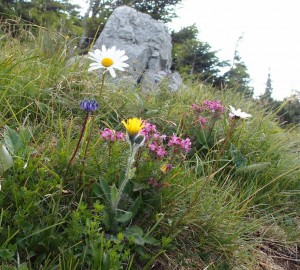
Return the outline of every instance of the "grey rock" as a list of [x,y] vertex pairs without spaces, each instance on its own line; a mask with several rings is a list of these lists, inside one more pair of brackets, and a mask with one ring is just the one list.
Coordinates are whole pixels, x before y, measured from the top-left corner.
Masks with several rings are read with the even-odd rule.
[[125,73],[118,72],[118,81],[124,79],[141,85],[142,90],[146,91],[157,90],[159,85],[164,81],[172,91],[177,90],[182,82],[179,73],[172,74],[170,69],[172,62],[171,52],[172,48],[171,37],[166,26],[162,23],[155,20],[149,15],[139,12],[132,8],[127,6],[122,6],[115,9],[109,18],[103,30],[94,45],[92,49],[101,49],[103,44],[108,48],[115,46],[120,50],[125,50],[126,54],[129,58],[127,62],[129,65]]

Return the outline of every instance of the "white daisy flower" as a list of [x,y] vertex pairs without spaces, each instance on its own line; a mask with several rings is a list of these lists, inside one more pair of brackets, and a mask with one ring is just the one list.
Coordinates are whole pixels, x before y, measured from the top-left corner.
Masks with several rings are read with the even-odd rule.
[[231,111],[229,114],[230,118],[235,118],[233,117],[245,119],[252,117],[252,115],[241,111],[241,109],[237,109],[237,111],[233,106],[229,106]]
[[106,49],[105,45],[102,46],[102,51],[98,49],[97,49],[93,52],[89,52],[89,57],[87,57],[95,62],[91,63],[89,68],[88,71],[92,71],[98,69],[105,69],[105,71],[103,72],[109,71],[110,75],[115,79],[116,75],[114,68],[124,72],[124,68],[130,66],[124,61],[128,60],[128,56],[126,55],[124,50],[117,50],[115,46],[109,49]]

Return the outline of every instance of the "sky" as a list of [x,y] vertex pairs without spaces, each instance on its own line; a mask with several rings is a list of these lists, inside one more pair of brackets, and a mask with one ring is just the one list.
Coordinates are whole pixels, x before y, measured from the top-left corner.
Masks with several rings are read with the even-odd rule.
[[[265,91],[269,71],[271,76],[273,91],[272,98],[280,100],[290,96],[292,89],[300,91],[300,18],[298,5],[300,0],[187,0],[183,0],[177,7],[177,12],[178,18],[173,19],[167,26],[170,30],[179,30],[183,27],[190,26],[195,23],[199,31],[199,40],[206,42],[210,45],[213,51],[217,51],[217,55],[221,61],[226,60],[232,61],[234,53],[239,37],[243,37],[239,43],[237,49],[242,60],[247,67],[251,80],[251,84],[254,88],[254,97],[257,97]],[[73,3],[80,4],[84,10],[87,0],[72,0]]]
[[251,85],[255,88],[254,96],[257,97],[264,92],[269,71],[271,76],[273,91],[272,97],[277,100],[281,100],[286,97],[290,96],[292,89],[300,91],[300,29],[299,0],[187,0],[183,0],[178,7],[177,12],[178,18],[173,19],[172,23],[167,25],[170,29],[179,30],[183,27],[195,24],[199,31],[199,39],[208,43],[217,54],[220,60],[228,60],[232,61],[236,45],[240,36],[244,37],[238,44],[237,50],[243,61],[247,67],[249,74],[252,80]]

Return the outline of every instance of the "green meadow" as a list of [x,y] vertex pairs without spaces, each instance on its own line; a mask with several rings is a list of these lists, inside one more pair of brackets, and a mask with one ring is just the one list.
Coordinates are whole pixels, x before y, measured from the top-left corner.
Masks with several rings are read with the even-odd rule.
[[[15,37],[9,32],[1,36],[0,73],[0,176],[1,181],[0,202],[0,269],[31,269],[52,270],[97,269],[101,270],[130,269],[210,269],[268,269],[299,269],[300,219],[300,135],[298,126],[282,126],[274,113],[267,111],[258,101],[226,88],[219,90],[192,78],[186,78],[182,87],[177,92],[169,91],[167,85],[162,83],[159,90],[145,93],[137,86],[112,82],[110,73],[104,69],[88,72],[90,60],[81,61],[79,57],[72,61],[74,42],[47,29],[24,26]],[[249,117],[229,116],[230,106],[252,115]],[[83,102],[97,101],[98,106],[90,107]],[[116,70],[117,77],[122,77],[122,71]]]

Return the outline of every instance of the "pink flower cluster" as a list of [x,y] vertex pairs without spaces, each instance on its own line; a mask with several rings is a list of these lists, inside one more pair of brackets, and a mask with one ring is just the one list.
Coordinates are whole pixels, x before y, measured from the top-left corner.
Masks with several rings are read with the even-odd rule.
[[225,107],[222,105],[220,100],[211,101],[209,100],[205,100],[203,103],[204,107],[213,112],[223,112],[225,111]]
[[[145,126],[140,132],[141,135],[145,136],[146,145],[150,151],[155,153],[158,158],[165,158],[168,154],[167,150],[171,150],[169,149],[172,148],[174,153],[180,151],[187,153],[191,150],[191,142],[189,138],[183,139],[178,137],[174,134],[168,138],[166,134],[161,134],[157,130],[156,125],[152,124],[148,122],[145,122]],[[125,141],[125,137],[124,133],[120,131],[118,132],[108,128],[104,128],[106,129],[100,131],[100,136],[105,140],[110,142],[114,142],[118,140]]]
[[167,145],[170,146],[172,146],[176,148],[180,148],[186,152],[189,152],[191,148],[191,142],[189,138],[183,139],[182,139],[174,134],[170,137],[170,139]]
[[[153,124],[147,122],[146,121],[145,126],[141,132],[146,138],[147,145],[150,151],[154,152],[155,153],[157,157],[162,158],[168,155],[166,148],[166,146],[175,148],[174,149],[174,152],[179,149],[185,152],[189,152],[191,148],[191,142],[189,138],[185,139],[178,137],[174,134],[169,138],[167,138],[167,135],[158,133],[156,128],[157,127]],[[164,141],[168,140],[168,142],[165,146]]]
[[[209,118],[213,118],[215,120],[219,118],[222,113],[224,113],[225,109],[220,100],[216,100],[212,101],[208,100],[204,100],[203,104],[198,105],[196,104],[192,104],[192,108],[196,114],[197,119],[195,121],[200,124],[201,128],[205,128],[208,122]],[[202,115],[199,114],[201,113]]]
[[209,111],[214,112],[223,112],[225,111],[225,107],[222,104],[220,100],[211,101],[209,100],[204,100],[203,104],[199,105],[195,104],[192,104],[192,108],[197,112]]
[[100,131],[100,134],[101,136],[104,140],[114,142],[118,140],[125,141],[125,137],[124,133],[120,131],[116,132],[115,130],[112,130],[108,128],[104,128],[106,129]]

